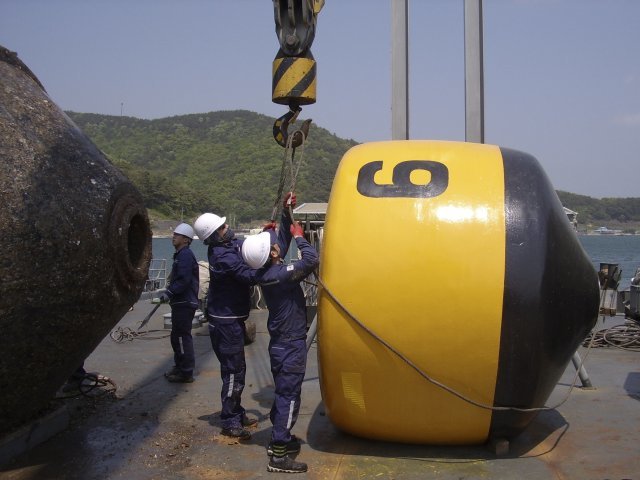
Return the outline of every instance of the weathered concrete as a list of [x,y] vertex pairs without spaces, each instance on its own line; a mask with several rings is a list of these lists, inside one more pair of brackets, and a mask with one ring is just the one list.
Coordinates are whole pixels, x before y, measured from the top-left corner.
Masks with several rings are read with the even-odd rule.
[[[164,304],[150,321],[149,328],[156,330],[139,339],[117,344],[107,337],[86,361],[88,369],[110,376],[118,386],[117,399],[91,404],[80,410],[69,404],[73,417],[69,429],[0,468],[2,480],[71,479],[226,479],[281,478],[266,471],[267,458],[265,448],[270,436],[269,411],[273,397],[273,385],[266,348],[268,341],[265,311],[252,311],[251,318],[257,325],[256,342],[246,347],[248,372],[243,404],[260,421],[248,443],[240,444],[219,434],[220,382],[219,365],[212,352],[206,326],[193,331],[196,354],[196,382],[185,385],[169,384],[162,375],[172,364],[172,353],[161,316],[170,309]],[[640,443],[640,372],[637,353],[611,349],[579,350],[595,389],[589,390],[575,388],[566,402],[537,416],[521,435],[512,440],[505,455],[497,456],[488,446],[448,447],[409,445],[360,439],[339,431],[326,417],[318,383],[317,351],[314,343],[309,353],[307,373],[303,387],[301,413],[293,432],[304,442],[298,460],[308,463],[310,472],[294,476],[301,479],[381,479],[520,479],[543,480],[580,479],[636,479],[640,470],[638,450]],[[564,400],[576,373],[570,363],[548,402],[551,407]],[[117,326],[135,328],[153,306],[139,301],[132,312],[128,313]]]
[[21,424],[46,407],[60,385],[82,362],[139,297],[147,274],[151,253],[151,235],[148,218],[139,193],[49,97],[37,79],[12,51],[0,47],[0,220],[0,277],[0,349],[3,358],[0,369],[0,435]]
[[31,450],[41,443],[48,440],[55,435],[63,431],[69,427],[69,413],[66,405],[62,404],[49,413],[40,417],[34,419],[24,425],[20,428],[3,437],[0,437],[0,465],[4,465],[9,462],[12,458]]

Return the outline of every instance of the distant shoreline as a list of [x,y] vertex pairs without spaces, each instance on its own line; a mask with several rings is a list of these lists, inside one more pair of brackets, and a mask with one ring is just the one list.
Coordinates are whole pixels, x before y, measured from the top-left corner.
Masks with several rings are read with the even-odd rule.
[[613,231],[605,232],[599,232],[593,230],[589,231],[580,231],[576,232],[580,235],[597,236],[607,237],[616,236],[636,236],[640,235],[640,231],[636,231],[636,233],[628,233],[620,231],[612,232]]

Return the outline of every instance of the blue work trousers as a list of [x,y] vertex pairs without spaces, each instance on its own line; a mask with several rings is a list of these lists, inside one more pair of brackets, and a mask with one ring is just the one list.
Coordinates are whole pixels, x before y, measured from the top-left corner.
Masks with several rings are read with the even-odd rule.
[[224,429],[238,428],[242,426],[242,420],[245,410],[241,405],[241,397],[245,384],[246,367],[244,350],[245,326],[244,319],[233,321],[229,323],[209,323],[209,332],[213,349],[220,363],[222,381],[221,402],[221,424]]
[[192,323],[196,309],[191,307],[181,307],[171,307],[171,321],[172,325],[170,337],[171,344],[174,354],[174,363],[183,375],[188,377],[192,376],[195,365],[195,358],[192,335],[191,336]]
[[275,385],[275,398],[270,413],[270,419],[272,423],[272,442],[289,442],[291,438],[291,429],[295,425],[299,412],[301,400],[301,390],[305,372],[307,355],[306,342],[303,338],[296,340],[271,339],[269,346],[269,352],[271,364],[271,369]]

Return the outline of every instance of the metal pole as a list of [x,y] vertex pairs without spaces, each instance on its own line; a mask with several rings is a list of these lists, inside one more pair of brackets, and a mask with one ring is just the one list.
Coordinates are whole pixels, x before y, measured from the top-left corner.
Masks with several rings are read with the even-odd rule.
[[310,325],[309,329],[307,333],[306,344],[306,346],[307,352],[310,348],[312,343],[315,338],[317,330],[317,313],[316,313]]
[[593,387],[591,382],[586,371],[586,370],[582,364],[582,360],[577,351],[576,351],[572,357],[572,362],[574,366],[578,371],[578,374],[581,381],[583,387],[587,388],[591,388]]
[[482,13],[482,0],[465,0],[464,5],[465,56],[465,138],[466,142],[484,143],[484,97],[483,74],[483,36]]
[[392,113],[392,140],[407,140],[409,137],[409,115],[408,92],[408,0],[391,0],[392,12],[392,103],[391,107]]

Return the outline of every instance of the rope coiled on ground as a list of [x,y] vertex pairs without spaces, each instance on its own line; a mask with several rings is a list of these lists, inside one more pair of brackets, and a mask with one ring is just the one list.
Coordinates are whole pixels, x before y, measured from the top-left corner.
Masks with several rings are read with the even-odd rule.
[[75,392],[70,394],[56,397],[57,400],[61,400],[79,397],[82,396],[93,398],[101,397],[110,393],[115,393],[117,389],[115,382],[108,377],[102,375],[91,373],[86,373],[83,377],[72,382],[68,382],[63,388],[63,391],[70,392]]
[[[126,341],[133,341],[134,339],[147,340],[156,340],[166,338],[170,336],[170,333],[165,333],[162,335],[158,335],[157,332],[165,332],[165,330],[153,330],[135,331],[128,327],[118,327],[110,333],[110,337],[114,342],[119,343]],[[146,336],[149,334],[157,334],[153,335]]]
[[625,323],[597,331],[593,331],[583,342],[583,347],[592,342],[593,348],[613,347],[629,351],[640,352],[640,323],[630,320],[625,320]]

